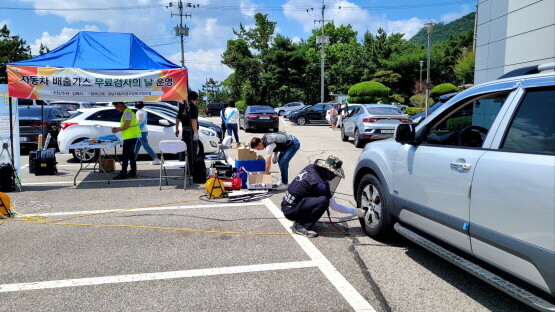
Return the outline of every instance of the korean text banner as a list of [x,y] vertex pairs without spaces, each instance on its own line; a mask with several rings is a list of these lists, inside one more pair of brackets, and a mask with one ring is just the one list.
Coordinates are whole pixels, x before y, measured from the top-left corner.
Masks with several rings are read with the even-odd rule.
[[157,70],[86,70],[74,68],[62,68],[27,66],[17,66],[7,65],[8,79],[8,89],[10,97],[47,100],[63,100],[97,102],[124,101],[148,101],[181,100],[186,99],[187,83],[187,68]]

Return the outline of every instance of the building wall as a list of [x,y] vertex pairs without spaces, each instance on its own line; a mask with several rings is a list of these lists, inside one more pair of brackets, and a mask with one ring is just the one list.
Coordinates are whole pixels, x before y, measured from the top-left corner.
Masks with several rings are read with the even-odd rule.
[[555,0],[478,0],[475,75],[474,84],[480,83],[496,79],[505,73],[517,68],[533,65],[555,62]]

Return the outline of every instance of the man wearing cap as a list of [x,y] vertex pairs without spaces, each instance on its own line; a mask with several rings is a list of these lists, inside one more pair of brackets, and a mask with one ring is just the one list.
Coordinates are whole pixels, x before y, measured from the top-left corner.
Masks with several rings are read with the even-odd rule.
[[[273,162],[279,165],[281,176],[281,183],[277,186],[277,190],[283,190],[287,189],[288,181],[288,177],[289,163],[293,157],[300,148],[300,143],[297,138],[284,132],[275,132],[271,133],[266,133],[262,138],[254,137],[251,139],[250,144],[251,148],[258,150],[265,150],[265,173],[269,175],[272,161],[272,154],[273,156]],[[277,155],[279,152],[279,158]]]
[[[141,132],[137,118],[134,112],[122,102],[112,102],[117,111],[123,112],[120,122],[120,127],[116,127],[112,128],[112,133],[122,132],[121,136],[123,141],[122,146],[122,169],[118,175],[113,178],[116,179],[125,179],[129,177],[136,177],[137,168],[134,150],[138,138],[141,137]],[[127,173],[127,166],[130,161],[130,171]]]
[[320,159],[316,160],[314,164],[310,164],[301,171],[290,184],[281,204],[281,208],[286,218],[294,222],[293,227],[293,231],[298,234],[311,238],[318,234],[310,229],[320,218],[328,208],[344,213],[353,214],[360,218],[364,217],[365,213],[364,209],[347,207],[337,203],[332,196],[340,181],[344,176],[341,160],[334,156],[329,156],[326,160]]

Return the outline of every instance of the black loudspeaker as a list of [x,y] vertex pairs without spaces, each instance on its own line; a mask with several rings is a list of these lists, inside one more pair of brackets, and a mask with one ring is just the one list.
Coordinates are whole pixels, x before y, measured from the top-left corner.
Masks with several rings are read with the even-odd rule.
[[10,192],[15,190],[16,185],[15,183],[16,179],[15,172],[13,166],[9,163],[5,164],[0,164],[0,191],[3,192]]

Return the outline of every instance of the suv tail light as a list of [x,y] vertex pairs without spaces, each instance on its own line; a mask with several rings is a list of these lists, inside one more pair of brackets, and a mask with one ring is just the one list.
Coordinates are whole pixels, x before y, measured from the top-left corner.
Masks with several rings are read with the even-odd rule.
[[399,120],[403,123],[412,123],[412,120],[408,119],[404,118],[406,119],[401,119]]
[[249,119],[255,119],[258,117],[254,115],[247,115],[246,118]]
[[70,126],[79,124],[76,122],[62,122],[61,125],[61,130],[64,130]]

